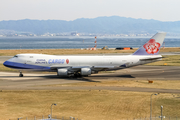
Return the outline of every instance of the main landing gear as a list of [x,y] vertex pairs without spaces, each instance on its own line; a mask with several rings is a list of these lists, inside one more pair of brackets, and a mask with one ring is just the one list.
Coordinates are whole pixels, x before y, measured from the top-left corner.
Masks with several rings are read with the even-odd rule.
[[75,72],[74,77],[82,77],[80,73],[76,73]]
[[21,71],[20,72],[19,77],[23,77],[23,75]]

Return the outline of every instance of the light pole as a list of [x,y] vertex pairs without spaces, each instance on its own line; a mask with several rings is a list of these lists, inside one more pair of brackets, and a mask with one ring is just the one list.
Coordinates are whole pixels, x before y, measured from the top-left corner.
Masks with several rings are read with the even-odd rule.
[[52,120],[52,106],[55,105],[56,107],[56,104],[54,102],[51,106],[51,117],[50,117]]
[[162,112],[163,110],[163,106],[161,104],[161,120],[162,120],[163,116]]
[[23,118],[21,117],[19,118],[16,119],[19,120]]
[[161,104],[161,116],[158,116],[162,119],[161,120],[166,117],[164,116],[163,115],[163,106]]
[[74,119],[74,117],[70,116],[70,119],[71,120],[71,118]]
[[155,95],[159,95],[157,94],[151,94],[150,99],[150,120],[152,120],[152,96]]

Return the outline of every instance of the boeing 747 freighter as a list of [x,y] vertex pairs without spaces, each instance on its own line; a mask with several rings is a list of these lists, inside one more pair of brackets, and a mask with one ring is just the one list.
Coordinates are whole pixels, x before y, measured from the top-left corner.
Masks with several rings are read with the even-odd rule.
[[23,77],[22,70],[34,70],[58,72],[57,73],[58,76],[87,76],[100,71],[109,70],[116,70],[131,67],[148,63],[155,62],[162,59],[162,55],[158,55],[166,34],[161,32],[156,34],[146,43],[135,52],[131,55],[118,55],[98,56],[68,56],[58,56],[54,55],[36,54],[18,54],[16,55],[12,58],[4,62],[3,65],[10,68],[19,69],[20,71],[19,77]]

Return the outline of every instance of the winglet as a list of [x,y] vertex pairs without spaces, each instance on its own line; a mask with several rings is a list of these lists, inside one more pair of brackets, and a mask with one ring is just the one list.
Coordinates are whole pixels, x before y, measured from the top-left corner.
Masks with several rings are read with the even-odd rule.
[[157,33],[146,43],[140,48],[135,52],[134,51],[133,55],[158,55],[158,54],[160,50],[160,48],[163,43],[164,39],[166,35],[167,34],[163,32],[159,32]]

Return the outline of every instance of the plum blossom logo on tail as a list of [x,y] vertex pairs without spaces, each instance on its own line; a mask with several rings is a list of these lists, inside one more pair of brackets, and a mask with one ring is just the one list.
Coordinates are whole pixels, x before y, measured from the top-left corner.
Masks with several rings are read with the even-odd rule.
[[145,51],[149,54],[153,54],[158,52],[159,51],[160,43],[157,42],[153,39],[151,39],[147,42],[149,43],[147,43],[142,46],[147,50]]
[[66,63],[68,64],[69,63],[69,59],[66,59]]

